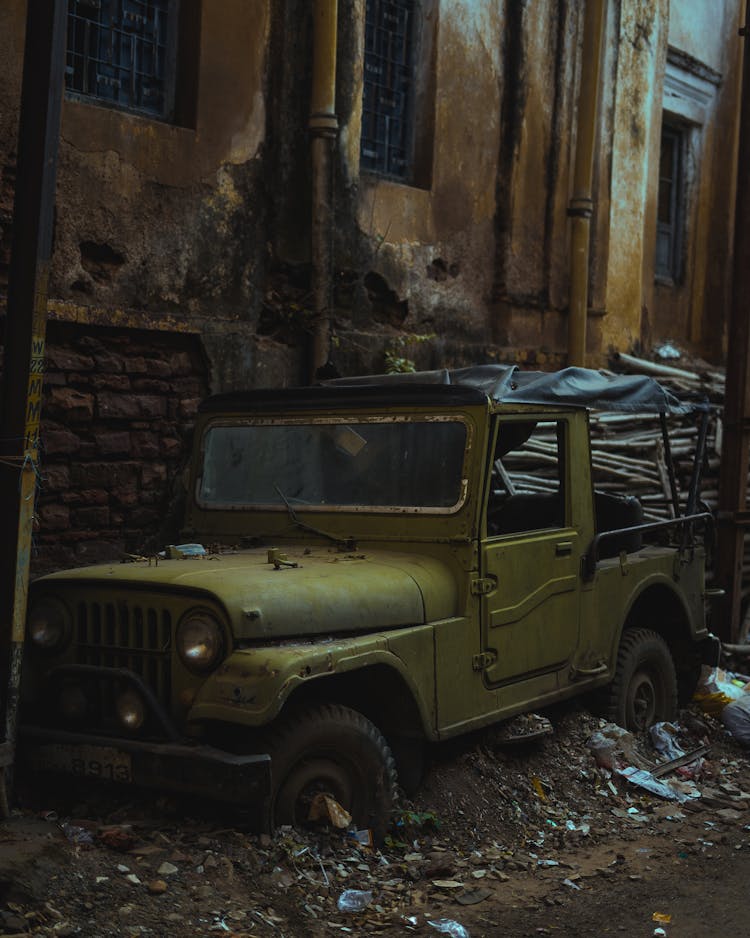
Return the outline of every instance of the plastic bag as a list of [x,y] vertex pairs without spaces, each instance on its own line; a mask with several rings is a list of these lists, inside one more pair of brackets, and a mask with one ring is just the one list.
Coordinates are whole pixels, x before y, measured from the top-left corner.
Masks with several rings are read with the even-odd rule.
[[436,921],[428,920],[428,924],[433,928],[439,932],[451,936],[451,938],[470,938],[469,933],[465,927],[456,921],[447,919],[440,919]]
[[743,745],[750,747],[750,695],[744,693],[741,698],[729,702],[721,711],[721,720],[734,738]]
[[685,754],[677,742],[676,738],[680,730],[677,726],[672,723],[666,722],[660,722],[653,725],[649,730],[652,742],[655,749],[669,760],[679,758]]
[[702,670],[701,678],[693,698],[706,713],[715,716],[720,715],[724,707],[733,700],[738,700],[745,694],[744,681],[740,681],[736,676],[719,668],[704,666]]
[[346,912],[358,912],[363,910],[373,901],[373,893],[370,891],[365,891],[349,889],[344,891],[339,897],[337,904],[339,911]]
[[628,763],[635,761],[633,750],[635,740],[631,733],[613,723],[608,723],[588,739],[586,746],[591,750],[597,765],[611,771],[619,764]]

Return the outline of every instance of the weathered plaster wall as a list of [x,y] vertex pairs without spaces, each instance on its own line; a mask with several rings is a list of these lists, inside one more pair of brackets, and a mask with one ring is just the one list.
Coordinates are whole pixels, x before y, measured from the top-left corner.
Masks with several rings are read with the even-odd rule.
[[[685,198],[689,210],[684,220],[682,273],[675,283],[655,282],[652,332],[658,337],[676,337],[716,361],[723,355],[725,312],[728,308],[736,178],[737,112],[739,102],[742,41],[737,33],[743,16],[743,4],[711,5],[699,0],[683,0],[670,6],[669,44],[674,62],[667,65],[668,70],[678,68],[676,87],[665,86],[664,111],[682,123],[689,145],[685,168],[687,179]],[[695,90],[687,92],[679,85],[685,81]]]
[[653,280],[653,235],[649,235],[655,224],[655,182],[657,178],[662,88],[661,82],[666,54],[666,37],[668,26],[668,0],[623,0],[619,17],[617,78],[615,91],[609,229],[609,254],[606,299],[606,314],[601,323],[601,352],[606,355],[609,349],[628,349],[641,342],[641,316],[644,305],[648,308]]
[[[66,100],[63,107],[50,296],[59,302],[58,318],[86,309],[99,323],[116,318],[122,326],[169,329],[174,320],[203,335],[210,357],[211,387],[216,390],[255,383],[273,370],[276,384],[298,381],[299,355],[290,354],[289,346],[258,339],[257,328],[263,306],[267,258],[267,183],[264,158],[267,116],[266,73],[271,21],[267,0],[228,0],[220,5],[204,2],[193,6],[200,18],[194,127],[176,126],[88,103]],[[0,9],[0,33],[3,37],[0,65],[5,79],[0,96],[0,168],[12,178],[26,6],[24,0],[7,0]],[[0,186],[0,221],[6,234],[0,247],[0,266],[9,250],[10,185]]]
[[725,71],[728,60],[733,53],[727,48],[728,30],[736,30],[738,24],[737,7],[733,4],[725,4],[712,0],[672,0],[669,11],[669,21],[668,40],[671,47],[682,51],[720,73]]
[[[413,186],[359,174],[359,139],[361,116],[361,80],[348,89],[353,105],[336,104],[345,115],[340,133],[341,176],[357,220],[355,231],[343,224],[346,240],[338,255],[358,268],[351,291],[355,299],[353,314],[340,309],[341,362],[347,366],[357,359],[349,347],[374,319],[394,328],[392,343],[408,345],[410,355],[424,366],[497,357],[553,363],[561,361],[565,326],[561,309],[567,301],[566,216],[579,26],[578,5],[559,0],[534,4],[494,3],[487,0],[462,0],[456,3],[427,5],[425,28],[432,37],[432,56],[426,66],[434,69],[432,150],[429,168]],[[362,76],[363,0],[351,0],[352,74]],[[438,336],[430,343],[409,343],[410,334]],[[382,367],[382,360],[370,355],[370,367]]]

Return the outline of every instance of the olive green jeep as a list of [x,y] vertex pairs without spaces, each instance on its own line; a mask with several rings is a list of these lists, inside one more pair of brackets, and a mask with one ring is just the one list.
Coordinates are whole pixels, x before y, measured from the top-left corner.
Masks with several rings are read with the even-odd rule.
[[31,590],[22,694],[20,760],[40,769],[209,796],[256,810],[262,823],[305,822],[328,794],[361,826],[383,833],[398,781],[407,789],[417,784],[424,743],[448,738],[596,689],[609,718],[636,731],[674,715],[679,695],[690,694],[705,639],[703,527],[708,516],[696,512],[697,484],[682,518],[647,524],[638,500],[593,491],[587,407],[663,414],[684,408],[650,378],[613,378],[575,368],[547,376],[495,365],[455,372],[339,381],[308,389],[263,390],[212,397],[202,406],[197,423],[184,532],[187,544],[148,558],[65,571],[37,579]]

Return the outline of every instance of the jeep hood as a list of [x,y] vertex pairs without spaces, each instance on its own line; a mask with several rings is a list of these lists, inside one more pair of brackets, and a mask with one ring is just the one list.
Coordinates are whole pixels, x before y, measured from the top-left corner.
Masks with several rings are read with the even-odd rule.
[[256,639],[365,631],[409,625],[446,618],[457,614],[457,590],[454,576],[446,565],[432,557],[378,550],[345,554],[324,548],[286,547],[282,554],[292,566],[269,563],[266,548],[219,554],[203,558],[160,560],[158,565],[143,562],[99,565],[48,575],[36,583],[35,589],[78,589],[106,587],[115,601],[131,590],[170,593],[192,593],[218,602],[225,608],[237,639]]

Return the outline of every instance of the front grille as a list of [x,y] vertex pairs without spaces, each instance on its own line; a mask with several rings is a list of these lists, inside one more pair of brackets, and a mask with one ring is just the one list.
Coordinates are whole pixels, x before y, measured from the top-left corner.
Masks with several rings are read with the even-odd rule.
[[133,605],[125,601],[103,602],[79,602],[76,609],[76,657],[79,664],[128,669],[138,675],[151,689],[162,704],[169,707],[171,686],[171,652],[172,618],[169,611],[150,606]]

